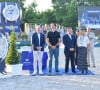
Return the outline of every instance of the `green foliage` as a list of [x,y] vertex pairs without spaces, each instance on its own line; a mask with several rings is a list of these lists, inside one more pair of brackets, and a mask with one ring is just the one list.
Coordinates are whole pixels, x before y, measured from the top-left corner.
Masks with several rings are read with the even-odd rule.
[[45,21],[44,25],[45,23],[50,24],[52,22],[56,22],[56,19],[54,10],[50,10],[50,9],[46,11],[41,13],[42,20],[42,24],[44,20]]
[[31,46],[31,44],[25,44],[23,43],[19,46]]
[[27,40],[28,36],[27,34],[22,34],[21,38],[22,38],[23,41]]
[[89,6],[90,5],[95,6],[99,6],[100,4],[100,0],[87,0]]
[[77,0],[79,6],[83,5],[92,6],[99,6],[100,4],[100,0]]
[[34,3],[33,3],[27,8],[26,9],[24,15],[24,19],[26,23],[34,23],[34,25],[37,18],[37,14],[36,9],[35,9],[37,5]]
[[76,27],[77,25],[77,19],[78,21],[77,16],[77,0],[54,0],[57,2],[55,3],[54,3],[53,7],[55,11],[56,21],[57,23],[63,26],[72,27]]
[[6,59],[6,64],[19,64],[20,62],[20,56],[17,50],[16,43],[16,35],[14,31],[14,28],[12,26],[12,31],[10,39],[10,45]]
[[72,0],[52,0],[52,3],[61,3],[59,4],[68,3]]
[[71,26],[69,27],[76,27],[78,22],[77,23],[78,18],[77,11],[77,4],[76,0],[75,0],[71,1],[71,3],[67,6],[67,10],[66,21],[67,24],[66,25],[67,27]]

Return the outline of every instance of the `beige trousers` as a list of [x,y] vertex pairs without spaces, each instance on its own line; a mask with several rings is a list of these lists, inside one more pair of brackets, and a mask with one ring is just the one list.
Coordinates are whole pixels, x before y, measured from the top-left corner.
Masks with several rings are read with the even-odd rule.
[[90,64],[90,59],[91,61],[93,66],[95,66],[95,62],[94,53],[93,49],[95,48],[91,47],[88,47],[87,50],[87,61],[89,66]]

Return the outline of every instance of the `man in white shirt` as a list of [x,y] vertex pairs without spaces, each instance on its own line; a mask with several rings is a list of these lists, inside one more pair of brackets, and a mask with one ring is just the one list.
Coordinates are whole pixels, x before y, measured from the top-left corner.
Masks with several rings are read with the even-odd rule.
[[94,50],[94,44],[95,36],[94,32],[91,32],[91,30],[88,26],[87,31],[87,35],[90,41],[90,44],[88,48],[87,49],[87,57],[89,67],[90,65],[90,58],[91,60],[94,68],[95,66],[95,62],[94,53],[93,48]]

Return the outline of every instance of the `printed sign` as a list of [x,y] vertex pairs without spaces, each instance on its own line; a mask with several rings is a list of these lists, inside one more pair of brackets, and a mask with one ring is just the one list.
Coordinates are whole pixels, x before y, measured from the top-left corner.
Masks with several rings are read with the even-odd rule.
[[20,4],[15,2],[0,2],[0,29],[2,29],[6,32],[11,32],[11,28],[9,27],[14,26],[15,32],[20,32]]

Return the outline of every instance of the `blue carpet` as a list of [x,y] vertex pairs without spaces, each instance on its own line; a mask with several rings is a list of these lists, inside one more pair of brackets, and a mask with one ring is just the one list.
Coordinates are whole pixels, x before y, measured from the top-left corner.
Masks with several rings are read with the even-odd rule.
[[100,43],[96,44],[93,46],[97,47],[100,47]]
[[[56,73],[54,69],[52,69],[52,71],[50,75],[51,76],[56,76],[57,74],[57,76],[61,75],[59,76],[64,75],[96,75],[90,70],[89,69],[87,74],[83,73],[85,74],[81,74],[81,72],[77,69],[76,68],[76,73],[72,73],[70,68],[69,71],[69,72],[65,74],[64,68],[60,68],[59,73],[59,74]],[[44,75],[48,75],[48,70],[46,69],[43,70]],[[34,73],[32,72],[34,71],[30,71],[30,74]],[[37,73],[37,75],[38,75],[38,74]]]

